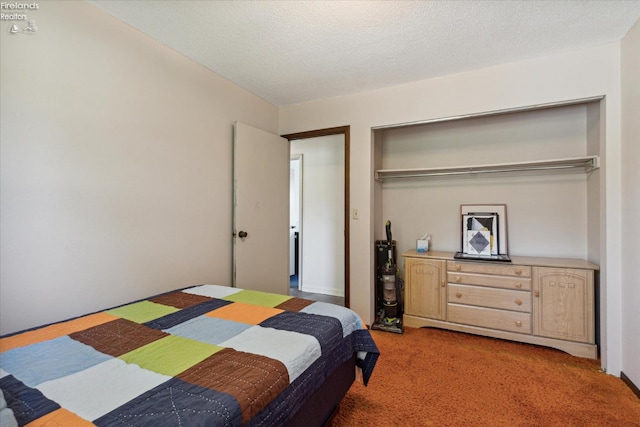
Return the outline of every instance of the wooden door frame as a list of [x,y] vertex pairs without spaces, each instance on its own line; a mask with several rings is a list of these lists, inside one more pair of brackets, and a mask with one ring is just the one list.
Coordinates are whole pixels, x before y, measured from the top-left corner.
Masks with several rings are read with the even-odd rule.
[[344,135],[344,258],[344,273],[345,277],[344,288],[344,306],[350,308],[350,208],[350,125],[344,126],[281,135],[281,137],[288,139],[289,141],[313,138],[334,135]]

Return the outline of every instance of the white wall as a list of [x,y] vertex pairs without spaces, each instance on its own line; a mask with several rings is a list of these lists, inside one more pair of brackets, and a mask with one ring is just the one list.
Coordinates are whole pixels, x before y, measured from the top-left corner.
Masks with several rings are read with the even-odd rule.
[[301,262],[300,283],[304,292],[321,293],[344,297],[344,135],[331,135],[320,137],[291,141],[291,154],[302,154],[302,182],[303,186],[302,201]]
[[637,240],[640,235],[640,222],[638,218],[640,214],[640,151],[640,79],[640,21],[638,21],[622,41],[622,168],[622,227],[623,231],[622,248],[622,370],[628,378],[632,380],[636,387],[640,387],[640,320],[640,263],[638,263],[638,249]]
[[2,334],[102,309],[156,293],[203,282],[230,285],[231,278],[232,123],[235,119],[274,133],[277,129],[277,108],[180,55],[86,2],[46,1],[29,16],[37,21],[38,33],[10,35],[3,26],[0,36],[1,135],[0,248],[0,326]]
[[564,55],[557,55],[519,62],[348,96],[280,108],[280,133],[284,134],[345,125],[351,125],[351,189],[351,207],[360,209],[360,220],[351,222],[351,306],[368,322],[373,321],[373,253],[374,231],[383,225],[373,223],[373,165],[372,128],[381,126],[513,108],[604,95],[606,99],[605,133],[606,143],[600,151],[603,158],[601,198],[604,202],[601,216],[603,235],[601,239],[599,264],[601,268],[602,362],[609,372],[619,375],[621,364],[621,319],[619,314],[621,301],[620,270],[621,242],[620,209],[621,197],[620,180],[620,43],[614,43]]

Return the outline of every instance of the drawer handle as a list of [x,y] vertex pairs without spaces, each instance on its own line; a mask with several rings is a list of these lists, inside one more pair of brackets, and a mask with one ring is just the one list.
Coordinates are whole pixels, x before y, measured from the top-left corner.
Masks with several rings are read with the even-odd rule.
[[455,279],[456,282],[461,282],[461,278],[460,276],[456,276]]
[[515,272],[516,275],[520,275],[522,274],[522,270],[520,269],[516,269]]
[[460,292],[456,292],[455,296],[458,298],[461,298],[462,297],[462,293]]
[[516,288],[520,288],[522,287],[522,283],[521,282],[517,282],[516,284],[515,282],[515,286]]
[[517,305],[522,305],[522,300],[520,299],[516,299],[515,302]]
[[445,287],[446,286],[446,282],[447,281],[443,280],[441,282],[441,287]]
[[522,322],[518,320],[518,321],[515,322],[515,324],[517,327],[521,327],[522,326]]
[[455,266],[455,270],[458,271],[462,270],[461,269],[461,265],[457,264]]

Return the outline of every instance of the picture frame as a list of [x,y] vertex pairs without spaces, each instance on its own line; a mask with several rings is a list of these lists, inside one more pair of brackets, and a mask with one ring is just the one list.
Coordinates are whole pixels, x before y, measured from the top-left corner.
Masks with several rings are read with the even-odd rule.
[[508,254],[507,217],[507,211],[506,204],[484,204],[480,205],[460,204],[461,226],[461,254],[482,257],[494,257]]

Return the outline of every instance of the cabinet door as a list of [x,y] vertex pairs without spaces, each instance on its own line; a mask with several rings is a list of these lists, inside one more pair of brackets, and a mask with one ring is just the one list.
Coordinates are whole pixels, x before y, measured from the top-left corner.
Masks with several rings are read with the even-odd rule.
[[593,271],[573,269],[535,267],[533,273],[533,302],[534,335],[588,343],[595,343],[594,328],[594,310]]
[[414,258],[405,258],[405,313],[411,315],[441,320],[445,320],[446,316],[446,282],[445,261]]

